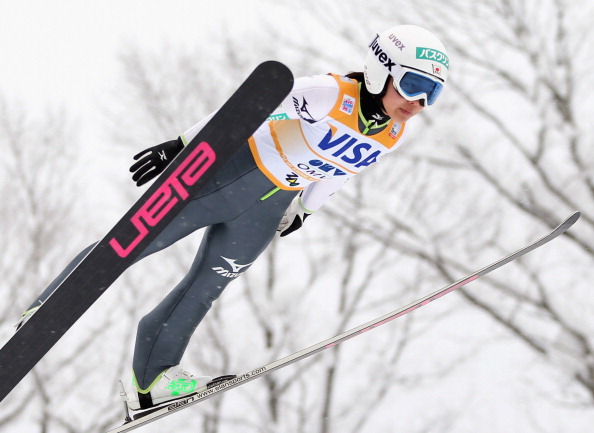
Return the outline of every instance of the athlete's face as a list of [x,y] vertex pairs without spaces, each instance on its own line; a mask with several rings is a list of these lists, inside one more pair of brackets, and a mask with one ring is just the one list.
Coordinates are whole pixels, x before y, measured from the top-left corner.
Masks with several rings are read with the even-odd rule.
[[403,98],[396,90],[393,85],[391,76],[390,81],[387,87],[387,91],[382,100],[385,111],[389,115],[391,119],[399,123],[404,123],[417,114],[424,108],[420,100],[413,101],[409,101]]

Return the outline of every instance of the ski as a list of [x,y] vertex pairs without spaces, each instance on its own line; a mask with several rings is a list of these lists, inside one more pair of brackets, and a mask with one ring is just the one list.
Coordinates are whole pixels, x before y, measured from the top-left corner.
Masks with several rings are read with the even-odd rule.
[[224,163],[230,159],[291,91],[294,79],[288,68],[279,62],[269,61],[259,65],[225,103],[199,133],[182,151],[125,215],[89,253],[33,315],[0,350],[0,402],[4,399],[67,331],[143,251],[186,205]]
[[131,418],[127,416],[126,421],[123,425],[108,431],[107,433],[124,433],[132,430],[215,396],[276,370],[282,368],[327,349],[335,346],[347,340],[407,314],[493,271],[549,242],[565,232],[579,219],[581,213],[575,212],[547,235],[507,256],[451,284],[394,311],[310,347],[278,360],[235,377],[229,380],[222,381],[216,385],[169,404],[138,413]]

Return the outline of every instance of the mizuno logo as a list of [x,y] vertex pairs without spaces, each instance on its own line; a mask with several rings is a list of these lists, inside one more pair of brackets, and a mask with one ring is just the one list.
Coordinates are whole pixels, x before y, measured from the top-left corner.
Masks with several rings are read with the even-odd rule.
[[302,99],[302,103],[300,104],[298,99],[295,97],[293,97],[293,101],[295,110],[296,112],[302,119],[312,123],[314,122],[313,116],[309,113],[308,108],[308,103],[305,98]]
[[214,267],[211,269],[224,277],[230,278],[234,278],[238,277],[242,270],[247,267],[253,263],[243,264],[238,264],[235,259],[231,259],[221,256],[221,258],[227,262],[231,269],[231,270],[227,269],[223,267]]

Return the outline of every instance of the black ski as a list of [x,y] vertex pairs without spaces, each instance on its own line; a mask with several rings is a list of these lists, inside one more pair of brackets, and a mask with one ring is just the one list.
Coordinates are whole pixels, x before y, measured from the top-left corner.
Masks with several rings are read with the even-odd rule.
[[221,381],[220,383],[167,405],[141,412],[131,418],[127,415],[125,424],[108,431],[107,433],[122,433],[130,431],[192,405],[196,404],[260,377],[275,370],[282,368],[334,346],[413,311],[491,272],[549,242],[568,230],[580,218],[580,213],[576,212],[545,236],[513,253],[451,284],[394,311],[298,352],[230,379]]
[[241,146],[279,105],[293,87],[293,76],[286,66],[278,62],[268,61],[258,66],[208,123],[104,238],[98,243],[29,320],[0,350],[0,401],[4,399],[38,362],[101,295],[133,262],[213,175]]

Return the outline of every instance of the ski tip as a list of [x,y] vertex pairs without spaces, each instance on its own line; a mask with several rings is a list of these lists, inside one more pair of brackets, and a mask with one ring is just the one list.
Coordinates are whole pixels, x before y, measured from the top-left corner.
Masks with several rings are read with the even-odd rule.
[[285,81],[291,84],[295,81],[292,73],[290,69],[284,64],[278,61],[274,60],[269,60],[261,63],[257,66],[255,71],[266,71],[272,79],[278,80]]
[[286,65],[279,61],[275,60],[268,60],[263,62],[258,66],[260,67],[276,69],[285,71],[289,71],[289,69]]
[[581,212],[577,211],[571,215],[563,222],[561,223],[557,229],[558,230],[562,230],[560,231],[564,232],[570,228],[580,217],[581,216]]

